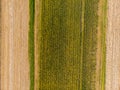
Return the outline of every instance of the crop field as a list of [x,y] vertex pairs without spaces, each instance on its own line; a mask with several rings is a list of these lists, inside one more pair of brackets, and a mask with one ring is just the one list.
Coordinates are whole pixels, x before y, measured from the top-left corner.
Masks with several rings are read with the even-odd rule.
[[[86,90],[104,90],[105,78],[105,45],[106,13],[106,4],[107,6],[106,0],[90,0],[92,1],[86,0],[53,0],[55,1],[47,0],[30,0],[30,30],[29,35],[30,39],[29,40],[30,44],[29,48],[30,56],[30,68],[31,90]],[[36,73],[36,68],[37,70],[38,75],[34,74]],[[37,62],[38,66],[34,63]],[[37,80],[35,79],[33,78],[37,78]],[[34,10],[35,7],[35,12]],[[35,15],[35,20],[34,18]]]
[[0,0],[0,90],[120,90],[120,65],[119,61],[120,57],[120,11],[120,0]]
[[35,9],[34,11],[35,6],[33,5],[35,5],[35,1],[34,0],[30,0],[29,3],[30,13],[29,11],[30,16],[29,27],[30,28],[29,31],[29,42],[28,40],[29,46],[29,55],[30,69],[30,90],[34,90],[34,68],[35,70],[34,65],[34,15]]

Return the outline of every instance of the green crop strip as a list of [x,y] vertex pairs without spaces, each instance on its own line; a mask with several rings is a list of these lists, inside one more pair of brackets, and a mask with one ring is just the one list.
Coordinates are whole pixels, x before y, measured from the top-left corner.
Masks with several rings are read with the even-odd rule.
[[[37,39],[38,40],[36,44],[38,44],[39,64],[39,90],[70,90],[68,89],[75,90],[96,90],[96,64],[97,60],[96,60],[98,36],[98,13],[98,5],[100,0],[47,0],[42,0],[41,9],[40,14],[41,12],[40,18],[38,15],[38,22],[39,26],[36,28],[38,28]],[[105,80],[105,53],[106,55],[105,48],[105,30],[106,28],[104,27],[106,23],[105,18],[106,20],[106,10],[104,6],[106,3],[103,6],[104,8],[101,7],[103,12],[101,13],[103,14],[100,27],[101,27],[101,44],[102,62],[101,60],[102,66],[102,70],[99,71],[101,75],[100,80],[101,78],[102,86],[100,82],[100,87],[97,88],[100,90],[102,87],[102,90],[104,90]]]
[[105,74],[106,70],[106,33],[107,19],[107,0],[103,0],[102,13],[102,19],[101,17],[102,21],[101,23],[102,31],[102,38],[101,36],[102,40],[102,70],[101,74],[102,72],[102,78],[101,76],[102,80],[102,87],[101,85],[102,89],[103,90],[105,90],[105,76],[106,72]]
[[67,1],[61,0],[56,0],[52,1],[46,0],[42,0],[42,9],[41,32],[41,36],[40,43],[41,41],[40,58],[40,88],[38,89],[43,90],[49,89],[54,90],[65,90],[69,88],[73,90],[76,89],[80,89],[80,76],[81,76],[80,72],[81,65],[80,67],[81,60],[80,62],[81,56],[81,47],[82,28],[81,24],[82,22],[81,16],[82,18],[82,1],[80,0],[65,0]]
[[82,77],[83,75],[82,80],[82,90],[96,90],[96,86],[95,88],[96,83],[95,79],[96,75],[96,60],[97,44],[97,32],[98,28],[97,30],[98,24],[98,4],[99,0],[85,0],[85,11],[84,16],[85,14],[84,19],[84,41],[83,56],[83,61],[82,65],[83,63],[82,69],[83,67]]
[[34,15],[35,11],[34,8],[35,4],[34,6],[35,2],[34,0],[29,0],[29,5],[30,11],[29,15],[30,14],[29,28],[29,43],[28,41],[29,45],[29,55],[30,69],[30,90],[34,90]]

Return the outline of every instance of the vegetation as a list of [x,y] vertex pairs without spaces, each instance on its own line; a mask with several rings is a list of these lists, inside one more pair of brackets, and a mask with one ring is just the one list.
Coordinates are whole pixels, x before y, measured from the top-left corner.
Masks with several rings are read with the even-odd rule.
[[106,28],[107,24],[106,26],[107,22],[107,0],[103,0],[102,11],[102,19],[101,17],[102,21],[101,24],[101,28],[102,38],[101,36],[102,44],[102,71],[101,73],[102,77],[101,75],[102,81],[102,90],[105,90],[105,79],[106,65]]
[[52,1],[46,0],[47,1],[42,1],[42,7],[41,34],[41,41],[40,39],[41,45],[40,62],[40,90],[45,90],[49,88],[49,89],[54,90],[65,90],[69,88],[73,90],[76,88],[77,89],[81,88],[80,87],[80,69],[81,47],[80,48],[81,43],[80,41],[81,37],[81,33],[82,31],[81,26],[82,20],[81,22],[82,6],[81,8],[82,3],[81,0],[65,0],[67,1],[61,0],[56,0]]
[[29,54],[30,68],[30,90],[34,90],[34,15],[35,9],[34,11],[34,6],[35,2],[34,4],[35,1],[34,0],[30,0],[29,2],[30,14],[29,29],[30,27],[29,32]]
[[82,90],[96,90],[95,83],[96,85],[96,64],[97,60],[96,62],[97,45],[97,37],[98,27],[97,29],[98,25],[98,6],[99,0],[94,0],[88,1],[90,0],[84,0],[85,2],[85,11],[84,16],[85,14],[84,19],[84,40],[83,44],[84,42],[83,53],[83,60],[82,65],[83,63],[82,68],[83,68],[82,73]]
[[[104,4],[101,8],[102,10],[101,24],[99,25],[98,20],[99,16],[98,15],[98,6],[100,0],[47,0],[42,0],[41,3],[41,8],[42,8],[39,12],[42,14],[38,18],[37,24],[39,25],[38,28],[37,39],[39,59],[39,90],[65,90],[69,89],[74,90],[96,90],[96,64],[97,60],[96,58],[97,50],[97,46],[98,38],[97,40],[98,32],[98,26],[102,27],[100,29],[101,35],[101,44],[102,70],[99,71],[101,75],[100,75],[102,84],[97,88],[104,90],[105,78],[105,32],[106,26],[105,28],[106,22],[106,0],[102,0]],[[29,42],[29,50],[30,64],[30,68],[31,90],[35,89],[34,88],[34,34],[34,0],[30,0],[30,21]]]

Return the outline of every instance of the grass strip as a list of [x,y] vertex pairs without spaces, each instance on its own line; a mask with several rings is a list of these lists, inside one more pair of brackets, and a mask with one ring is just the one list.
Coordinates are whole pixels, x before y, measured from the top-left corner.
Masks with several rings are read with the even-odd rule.
[[[96,60],[97,48],[97,37],[98,33],[97,35],[98,29],[98,10],[99,0],[84,0],[85,2],[85,6],[84,21],[84,39],[83,46],[84,44],[83,51],[83,55],[82,70],[83,68],[82,73],[82,89],[80,90],[96,90],[96,66],[97,58]],[[99,90],[99,86],[98,89]]]
[[28,40],[29,46],[29,55],[30,69],[30,90],[34,90],[34,17],[35,9],[34,11],[35,1],[33,0],[29,0],[29,7],[30,13],[29,11],[30,16],[29,27],[29,42]]
[[106,75],[105,77],[106,73],[106,35],[107,21],[107,1],[109,0],[103,0],[102,13],[102,20],[101,24],[102,30],[102,38],[101,36],[102,40],[102,87],[101,85],[102,89],[103,90],[105,90],[105,81]]

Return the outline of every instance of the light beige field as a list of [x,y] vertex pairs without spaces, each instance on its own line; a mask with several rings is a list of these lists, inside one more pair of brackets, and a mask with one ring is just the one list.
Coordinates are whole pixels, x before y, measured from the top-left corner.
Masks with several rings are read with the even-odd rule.
[[107,35],[107,58],[106,65],[107,63],[106,68],[106,90],[120,90],[120,0],[108,0],[108,20]]
[[1,70],[1,88],[0,90],[29,90],[29,69],[28,52],[28,37],[29,19],[29,0],[1,0],[1,5],[2,9],[1,14],[1,34]]

